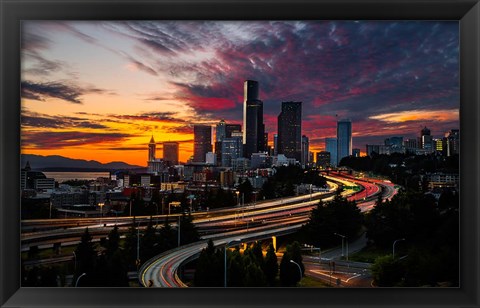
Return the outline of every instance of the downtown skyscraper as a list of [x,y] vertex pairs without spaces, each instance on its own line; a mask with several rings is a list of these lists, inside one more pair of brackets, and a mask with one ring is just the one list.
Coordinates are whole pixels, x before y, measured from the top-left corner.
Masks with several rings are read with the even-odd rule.
[[177,142],[164,142],[163,145],[163,157],[164,161],[170,162],[171,164],[176,165],[179,163],[179,143]]
[[259,86],[257,81],[249,80],[244,81],[244,102],[243,125],[243,135],[244,157],[250,158],[252,154],[265,151],[264,144],[264,129],[265,131],[263,120],[263,102],[259,98]]
[[212,133],[211,126],[207,125],[194,125],[194,153],[193,162],[205,162],[207,153],[212,151],[212,144],[211,135]]
[[352,155],[352,125],[350,119],[345,119],[337,122],[337,166],[338,166],[342,158]]
[[302,142],[301,126],[302,118],[302,102],[282,102],[282,110],[278,117],[278,154],[283,154],[289,158],[294,158],[299,161],[301,161]]

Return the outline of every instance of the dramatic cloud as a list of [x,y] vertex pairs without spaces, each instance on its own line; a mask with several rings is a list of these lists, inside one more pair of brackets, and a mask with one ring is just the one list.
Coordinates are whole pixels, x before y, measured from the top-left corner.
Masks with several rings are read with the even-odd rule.
[[436,120],[434,121],[447,122],[445,121],[452,122],[459,120],[459,112],[458,108],[453,110],[417,110],[405,111],[397,113],[391,113],[372,116],[369,118],[392,123],[401,122],[399,123],[410,121],[422,121],[431,118]]
[[74,117],[56,116],[52,116],[37,114],[30,114],[22,114],[21,118],[23,127],[48,128],[53,128],[57,129],[62,128],[78,128],[101,129],[107,129],[108,127],[102,124],[96,123],[98,122],[90,119]]
[[133,135],[122,133],[100,133],[86,132],[64,131],[59,132],[47,131],[29,131],[27,132],[22,132],[22,144],[28,148],[51,149],[55,149],[68,148],[78,146],[84,146],[108,143],[118,143],[123,142]]
[[56,82],[38,83],[27,81],[23,81],[21,84],[21,89],[22,97],[25,98],[35,100],[44,101],[48,98],[55,98],[63,100],[71,103],[78,104],[82,104],[82,101],[80,100],[80,96],[90,93],[105,94],[112,94],[104,90],[93,87],[81,87],[65,84],[61,82]]
[[[162,137],[171,133],[193,134],[193,123],[216,124],[221,118],[230,123],[243,123],[243,84],[246,79],[258,80],[260,88],[260,98],[264,103],[264,122],[271,141],[277,129],[277,117],[281,110],[281,102],[301,100],[303,112],[302,133],[309,137],[313,150],[322,149],[325,137],[335,137],[337,119],[348,118],[352,121],[354,146],[363,149],[366,143],[380,143],[389,136],[417,137],[421,127],[428,126],[436,137],[448,130],[459,127],[459,23],[454,21],[158,21],[26,22],[22,39],[22,97],[31,100],[61,99],[68,103],[92,107],[102,102],[105,110],[86,109],[85,114],[73,113],[72,125],[86,128],[96,122],[79,119],[85,117],[108,118],[124,130],[127,125],[139,135],[157,131]],[[41,116],[24,117],[25,124],[39,129],[62,128],[67,124],[52,114]],[[105,95],[110,93],[100,88],[113,89],[119,96],[120,100],[91,101],[84,95],[90,93]],[[131,141],[123,148],[137,148]],[[76,72],[70,78],[67,72]]]
[[156,122],[160,122],[181,123],[186,121],[180,117],[176,112],[149,112],[147,113],[142,113],[134,115],[115,115],[111,114],[110,117],[121,119],[134,120],[152,121]]

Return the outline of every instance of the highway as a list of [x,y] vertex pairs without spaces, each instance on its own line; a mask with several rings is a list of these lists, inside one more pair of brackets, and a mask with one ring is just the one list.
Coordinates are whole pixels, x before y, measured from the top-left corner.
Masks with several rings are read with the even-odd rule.
[[[223,246],[227,242],[240,239],[245,242],[266,238],[276,235],[294,232],[300,228],[308,219],[311,208],[315,207],[318,202],[317,200],[309,201],[304,200],[300,203],[292,204],[282,207],[282,212],[288,212],[297,214],[302,213],[301,208],[310,207],[305,216],[300,215],[294,218],[282,216],[274,223],[269,223],[262,226],[256,226],[249,229],[243,229],[226,233],[215,234],[203,237],[204,241],[175,249],[153,258],[149,260],[141,267],[139,276],[140,282],[143,286],[154,287],[187,287],[178,276],[177,270],[183,264],[197,257],[201,250],[206,247],[206,243],[205,239],[210,238],[214,241],[214,246]],[[364,181],[353,179],[341,179],[330,177],[328,179],[338,181],[344,185],[352,187],[358,185],[363,187],[365,191],[358,193],[353,189],[342,192],[346,196],[357,194],[363,194],[363,196],[354,200],[358,200],[374,198],[383,190],[374,184]],[[251,216],[255,220],[260,219],[271,219],[275,217],[275,211],[270,210],[256,212],[250,212],[248,216],[242,219],[248,220]],[[357,242],[360,250],[365,244],[366,239],[364,237]],[[324,197],[325,201],[334,197],[333,196]],[[237,215],[228,217],[235,220]],[[358,248],[354,244],[352,251]],[[362,185],[369,187],[365,189]],[[291,225],[285,227],[286,223]]]
[[[223,246],[227,241],[240,238],[244,241],[249,241],[268,238],[274,235],[286,234],[297,231],[308,219],[311,211],[317,205],[319,199],[327,201],[332,199],[339,185],[346,187],[341,194],[351,200],[355,200],[363,211],[367,210],[373,206],[378,194],[382,193],[383,198],[390,197],[395,193],[392,185],[380,184],[354,178],[349,178],[342,175],[326,176],[330,187],[330,192],[317,192],[299,196],[259,202],[203,212],[192,213],[194,224],[199,228],[203,240],[188,246],[182,246],[151,259],[141,267],[139,278],[142,285],[148,286],[150,279],[153,287],[186,287],[177,276],[177,269],[184,263],[196,257],[201,250],[205,247],[207,239],[211,238],[217,246]],[[102,218],[63,219],[31,221],[22,221],[22,241],[22,250],[27,250],[30,245],[49,246],[56,242],[61,242],[63,247],[66,243],[77,243],[87,226],[95,239],[106,236],[115,224],[119,225],[120,232],[125,232],[132,223],[132,217],[104,217]],[[163,215],[153,216],[153,220],[161,224],[167,217],[173,221],[177,221],[178,215]],[[136,222],[141,224],[144,229],[151,216],[136,217]],[[27,232],[36,228],[44,231]]]

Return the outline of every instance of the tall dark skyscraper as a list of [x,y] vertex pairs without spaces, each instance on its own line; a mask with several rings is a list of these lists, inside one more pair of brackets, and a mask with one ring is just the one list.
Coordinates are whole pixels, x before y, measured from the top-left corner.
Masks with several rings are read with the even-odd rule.
[[259,98],[259,89],[257,81],[249,80],[244,81],[244,112],[243,135],[244,157],[249,158],[251,157],[252,153],[255,153],[264,151],[264,135],[263,112],[263,102]]
[[194,125],[194,155],[193,162],[206,162],[206,153],[212,151],[212,144],[211,135],[212,133],[211,126],[205,125]]
[[164,142],[163,145],[163,159],[173,164],[173,165],[177,165],[179,162],[179,143],[177,142]]
[[226,123],[223,119],[216,125],[215,142],[215,150],[217,162],[221,162],[222,152],[222,143],[223,141],[226,137]]
[[302,102],[282,102],[282,110],[278,117],[278,154],[283,154],[289,158],[294,158],[301,162],[301,136]]
[[432,152],[433,151],[433,147],[432,142],[433,138],[432,138],[430,129],[429,129],[426,127],[425,127],[421,130],[419,144],[421,145],[421,149],[423,149],[428,152]]
[[339,164],[342,158],[352,155],[352,125],[350,119],[345,119],[337,122],[337,165]]

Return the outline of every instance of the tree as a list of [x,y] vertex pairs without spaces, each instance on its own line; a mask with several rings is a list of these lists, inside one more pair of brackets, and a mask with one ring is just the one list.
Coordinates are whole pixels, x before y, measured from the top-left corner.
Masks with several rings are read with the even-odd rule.
[[244,198],[243,202],[248,203],[252,201],[253,189],[254,191],[254,189],[251,183],[248,179],[246,179],[238,186],[238,190],[240,194],[240,198]]
[[195,286],[200,287],[219,287],[224,285],[223,277],[224,272],[223,265],[223,252],[215,249],[212,239],[208,241],[207,247],[202,250],[198,259],[194,278],[194,282]]
[[159,239],[159,253],[172,249],[177,246],[176,245],[176,233],[174,229],[173,230],[167,219],[166,218],[163,226],[160,230]]
[[108,236],[108,240],[106,244],[106,252],[107,256],[111,256],[116,252],[119,247],[120,236],[118,232],[118,227],[116,224],[113,229],[110,232]]
[[227,274],[228,272],[227,279],[227,285],[230,287],[244,287],[245,268],[244,259],[242,255],[240,254],[239,250],[232,250],[234,251],[227,250]]
[[191,243],[199,240],[199,237],[198,232],[196,227],[193,223],[193,220],[191,214],[187,215],[184,211],[180,219],[180,245],[183,245]]
[[[301,248],[299,243],[295,241],[291,244],[286,246],[286,250],[282,258],[280,265],[280,279],[282,286],[295,286],[300,280],[303,275],[305,269],[302,260],[301,252]],[[296,264],[290,262],[292,261],[296,262],[300,267],[300,272]]]
[[405,269],[399,261],[393,259],[392,255],[388,255],[386,256],[378,257],[375,261],[371,268],[372,276],[374,281],[377,286],[384,287],[391,287],[399,285],[400,282],[405,273]]
[[278,273],[278,262],[276,254],[274,249],[273,244],[270,244],[266,254],[264,271],[266,278],[267,281],[270,286],[274,286],[275,282],[275,279]]
[[126,263],[125,258],[121,250],[118,248],[108,260],[107,264],[108,268],[108,286],[113,287],[129,287],[128,272],[128,267]]
[[78,245],[75,251],[77,264],[76,271],[74,278],[78,277],[83,273],[91,274],[95,268],[96,252],[94,246],[92,242],[92,238],[87,227],[81,238],[81,242]]
[[335,195],[333,200],[326,203],[320,201],[315,209],[312,210],[308,223],[302,227],[302,232],[308,242],[316,245],[317,246],[326,247],[331,246],[337,243],[337,238],[333,235],[336,233],[342,234],[350,238],[356,237],[363,223],[363,217],[359,209],[356,205],[354,201],[349,201],[338,194]]
[[151,216],[146,229],[141,238],[140,243],[140,257],[143,263],[149,259],[159,253],[159,249],[158,244],[159,240],[156,234],[156,230],[153,225],[152,218]]
[[125,239],[124,249],[127,263],[130,269],[136,269],[137,249],[137,234],[136,221],[135,216],[132,221],[132,223],[128,230],[126,234]]

